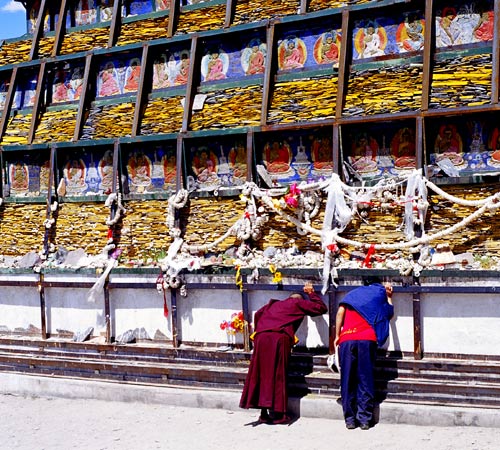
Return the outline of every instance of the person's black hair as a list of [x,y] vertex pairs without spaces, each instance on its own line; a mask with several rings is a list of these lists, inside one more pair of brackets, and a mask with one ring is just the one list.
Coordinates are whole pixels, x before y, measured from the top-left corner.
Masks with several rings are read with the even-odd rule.
[[382,278],[379,276],[369,275],[371,276],[363,276],[362,279],[363,285],[366,286],[377,283],[382,284]]

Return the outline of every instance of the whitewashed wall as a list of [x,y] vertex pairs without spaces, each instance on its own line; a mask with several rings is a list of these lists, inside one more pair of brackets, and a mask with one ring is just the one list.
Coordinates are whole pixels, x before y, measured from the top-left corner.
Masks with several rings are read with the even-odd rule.
[[[421,294],[422,346],[424,353],[466,354],[477,355],[500,355],[500,296],[495,294],[434,294]],[[222,321],[230,319],[232,314],[242,309],[241,294],[234,284],[234,278],[221,276],[200,276],[197,282],[209,283],[210,288],[196,289],[188,287],[187,297],[177,296],[178,326],[178,341],[223,346],[232,343],[243,343],[242,336],[231,337],[219,327]],[[129,330],[144,328],[150,338],[154,338],[158,332],[167,339],[172,340],[172,309],[170,292],[166,292],[170,317],[165,318],[163,314],[163,295],[155,289],[156,275],[129,276],[125,275],[111,275],[110,294],[111,333],[115,338]],[[55,335],[61,330],[77,333],[94,326],[94,335],[103,335],[105,331],[104,312],[104,296],[101,291],[94,303],[88,301],[89,288],[45,288],[47,333]],[[7,333],[33,326],[41,329],[40,298],[36,287],[0,286],[0,332]],[[386,347],[390,350],[395,350],[412,353],[414,344],[412,294],[396,292],[394,296],[395,316],[391,324],[391,333]],[[311,348],[328,348],[328,314],[315,318],[306,318],[297,333],[301,344]],[[251,316],[271,298],[284,299],[290,292],[274,290],[250,291],[248,293],[248,303]],[[92,283],[98,278],[89,276],[50,275],[45,281],[75,281]],[[14,275],[0,275],[0,280],[37,281],[37,275]],[[225,282],[232,285],[230,289],[216,289],[215,284]],[[117,288],[112,285],[121,282],[133,283],[133,287]],[[481,283],[491,286],[492,281],[488,280]],[[471,280],[470,285],[475,286],[478,282]],[[328,305],[328,299],[325,295],[324,300]]]
[[[34,287],[10,286],[0,286],[0,330],[13,332],[17,329],[27,330],[31,325],[39,329],[41,328],[40,296],[38,290]],[[33,282],[38,282],[38,276],[34,275],[15,275],[16,281]],[[12,275],[0,275],[0,280],[4,281],[8,281],[12,279]]]

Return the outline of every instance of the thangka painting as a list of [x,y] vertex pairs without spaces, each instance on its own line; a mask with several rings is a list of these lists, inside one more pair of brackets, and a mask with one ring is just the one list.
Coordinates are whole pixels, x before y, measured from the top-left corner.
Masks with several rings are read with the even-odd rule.
[[220,142],[212,142],[209,146],[195,142],[189,143],[189,157],[190,165],[189,174],[187,180],[189,189],[203,190],[208,191],[231,188],[241,186],[246,182],[248,170],[246,152],[246,144],[244,139],[234,138],[229,138]]
[[[40,9],[40,0],[35,0],[32,5],[31,9],[29,11],[29,18],[27,26],[28,33],[33,34],[36,28],[36,25]],[[43,28],[44,32],[50,31],[50,17],[48,11],[46,12],[43,23]]]
[[33,153],[27,154],[20,154],[16,153],[7,156],[4,186],[4,195],[14,197],[39,196],[47,193],[48,189],[49,173],[50,175],[48,152]]
[[430,154],[430,164],[429,169],[434,175],[463,176],[491,172],[497,172],[500,167],[500,130],[497,125],[489,121],[477,119],[457,122],[440,124],[435,133],[434,146],[434,152]]
[[402,175],[416,168],[416,137],[414,123],[404,123],[398,124],[381,124],[376,127],[365,127],[348,132],[343,142],[344,160],[344,169],[350,177],[357,180],[387,176]]
[[162,53],[154,60],[153,67],[153,81],[152,85],[154,90],[168,88],[174,86],[179,86],[187,84],[190,65],[190,53],[187,49],[171,51],[167,49],[164,53]]
[[6,101],[8,90],[10,84],[10,80],[6,78],[2,79],[0,79],[0,117],[2,116]]
[[486,0],[481,2],[471,2],[467,4],[460,4],[448,2],[440,9],[436,13],[435,23],[436,45],[437,48],[444,48],[459,45],[464,45],[485,42],[489,42],[493,40],[494,23],[494,9],[492,0]]
[[181,0],[181,4],[184,5],[194,5],[204,3],[211,0]]
[[300,132],[292,132],[273,136],[271,139],[259,140],[257,144],[261,149],[261,161],[258,165],[258,172],[268,186],[304,181],[315,181],[329,178],[333,171],[333,147],[331,134],[321,130],[314,130],[308,133]]
[[259,38],[253,38],[248,44],[241,52],[241,65],[245,75],[254,75],[263,74],[265,70],[265,65],[266,61],[267,51],[266,43]]
[[68,64],[54,69],[51,91],[52,95],[52,104],[67,102],[76,101],[80,99],[82,92],[84,72],[84,66],[75,66],[73,67]]
[[106,97],[128,93],[132,93],[138,91],[141,69],[141,62],[139,57],[133,57],[126,60],[108,60],[102,63],[98,72],[97,85],[97,97]]
[[128,186],[130,193],[150,193],[157,192],[174,191],[176,187],[177,166],[176,165],[176,146],[166,144],[161,146],[147,147],[139,149],[133,149],[128,152],[126,168],[127,174]]
[[110,194],[112,190],[113,174],[113,150],[109,148],[96,148],[91,151],[86,149],[84,151],[66,155],[59,168],[63,187],[59,186],[60,195],[67,196],[96,195],[106,195]]
[[223,44],[215,43],[211,43],[206,46],[201,62],[200,70],[202,77],[202,82],[211,82],[260,75],[264,74],[267,54],[267,49],[264,36],[257,35],[251,36],[246,36],[241,39],[235,38]]
[[113,14],[113,10],[114,0],[100,0],[99,5],[99,12],[100,22],[106,22],[111,21]]
[[170,8],[170,0],[155,0],[155,5],[156,11],[160,11],[167,10]]
[[75,10],[75,26],[80,26],[93,24],[97,22],[97,0],[78,0]]
[[396,55],[409,52],[415,52],[422,51],[424,47],[424,37],[425,25],[423,12],[409,12],[394,18],[386,18],[366,19],[355,22],[353,32],[353,60],[359,60],[384,56],[387,55]]
[[33,107],[35,99],[37,84],[38,75],[35,72],[30,74],[24,74],[21,78],[16,88],[13,101],[13,109],[21,109]]
[[288,33],[278,40],[278,45],[277,54],[279,71],[288,71],[300,69],[319,68],[322,66],[338,67],[339,55],[341,43],[341,28],[333,27],[326,29],[312,28],[295,30]]
[[130,15],[137,15],[146,14],[152,12],[153,8],[153,6],[151,0],[131,0],[128,7],[129,8],[128,13]]

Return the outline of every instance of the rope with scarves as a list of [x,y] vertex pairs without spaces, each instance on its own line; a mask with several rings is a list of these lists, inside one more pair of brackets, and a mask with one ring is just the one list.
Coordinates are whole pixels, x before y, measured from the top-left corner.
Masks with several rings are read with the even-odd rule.
[[[323,290],[325,292],[330,275],[335,278],[334,256],[338,249],[338,244],[367,250],[367,259],[376,251],[408,250],[414,254],[432,242],[450,235],[467,226],[487,212],[496,211],[500,206],[500,191],[483,199],[471,201],[450,195],[423,176],[420,170],[415,170],[408,175],[383,179],[373,186],[349,186],[342,182],[337,174],[333,174],[330,179],[283,188],[262,189],[250,181],[243,186],[241,198],[247,203],[244,213],[226,232],[212,242],[201,245],[188,245],[180,236],[180,230],[175,230],[172,226],[175,209],[184,207],[188,196],[187,191],[181,191],[176,195],[182,197],[184,201],[172,200],[167,219],[167,223],[176,239],[180,240],[169,258],[172,263],[179,251],[195,254],[206,252],[214,249],[228,237],[234,236],[243,243],[248,239],[260,236],[263,223],[268,220],[267,212],[273,212],[297,227],[300,234],[312,234],[320,237],[324,253],[323,278]],[[374,196],[380,206],[390,207],[397,205],[405,207],[405,240],[397,243],[370,243],[344,238],[340,235],[355,215],[367,205],[374,204]],[[427,197],[428,189],[447,200],[459,205],[478,208],[476,210],[452,226],[440,231],[428,234],[423,230],[428,206]],[[327,196],[323,225],[321,229],[314,228],[310,222],[319,212],[319,192],[326,192]],[[419,237],[415,237],[415,226],[420,226]],[[263,206],[257,207],[257,199]]]

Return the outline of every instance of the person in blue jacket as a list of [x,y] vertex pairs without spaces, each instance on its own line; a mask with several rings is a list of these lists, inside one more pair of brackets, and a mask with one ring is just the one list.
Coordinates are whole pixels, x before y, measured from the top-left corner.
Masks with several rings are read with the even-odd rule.
[[358,426],[364,430],[368,430],[373,424],[373,414],[375,402],[375,391],[374,370],[377,347],[383,345],[389,336],[389,323],[394,313],[394,308],[392,304],[392,286],[388,284],[382,285],[379,279],[372,277],[368,277],[363,280],[364,285],[352,290],[341,300],[336,316],[336,329],[335,346],[338,346],[341,380],[341,395],[344,418],[347,429],[353,429]]

